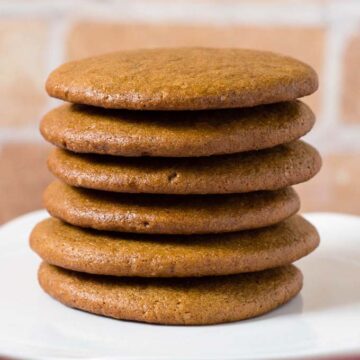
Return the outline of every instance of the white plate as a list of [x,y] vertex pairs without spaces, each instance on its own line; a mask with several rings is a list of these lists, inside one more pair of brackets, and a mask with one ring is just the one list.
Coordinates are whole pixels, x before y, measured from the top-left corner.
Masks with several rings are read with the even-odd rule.
[[305,216],[318,227],[322,240],[319,250],[297,263],[305,275],[305,285],[300,295],[286,305],[266,315],[253,319],[224,325],[187,327],[150,325],[109,319],[68,308],[47,296],[38,286],[36,276],[39,259],[28,248],[28,235],[35,223],[47,216],[45,211],[37,211],[18,218],[0,228],[0,355],[41,359],[80,358],[161,359],[270,359],[308,357],[342,354],[360,354],[360,217],[328,213],[310,214]]

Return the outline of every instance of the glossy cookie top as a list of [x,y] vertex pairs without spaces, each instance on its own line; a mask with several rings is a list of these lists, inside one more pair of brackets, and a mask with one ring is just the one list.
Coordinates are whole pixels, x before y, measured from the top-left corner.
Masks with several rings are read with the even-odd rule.
[[188,48],[162,48],[154,49],[123,51],[66,63],[52,72],[47,80],[46,89],[50,96],[77,103],[117,109],[182,110],[219,109],[225,108],[246,107],[291,100],[313,93],[318,87],[317,75],[311,67],[295,59],[270,52],[242,49]]
[[275,225],[259,229],[221,234],[199,235],[160,235],[132,234],[108,232],[85,229],[67,224],[57,219],[49,218],[37,224],[31,234],[30,241],[32,249],[36,252],[48,263],[76,271],[103,275],[124,276],[159,277],[175,277],[223,275],[257,271],[289,264],[308,254],[316,248],[319,243],[319,237],[315,228],[301,216],[296,215]]
[[214,194],[237,193],[279,189],[306,181],[313,177],[321,168],[321,158],[318,152],[311,146],[301,141],[297,141],[290,143],[259,151],[248,152],[228,155],[192,158],[152,158],[142,157],[132,158],[86,154],[78,154],[55,148],[48,158],[48,165],[53,174],[69,185],[100,190],[129,193],[186,194]]
[[253,317],[267,312],[287,302],[299,292],[302,286],[302,274],[295,266],[291,265],[263,271],[233,275],[196,278],[168,279],[152,279],[102,276],[85,274],[71,271],[44,263],[40,267],[38,276],[41,287],[51,296],[66,305],[100,315],[119,319],[139,321],[151,323],[181,325],[201,325],[230,322]]
[[300,206],[299,198],[293,189],[289,188],[273,191],[268,191],[239,194],[213,195],[191,195],[186,196],[176,195],[142,194],[125,194],[91,190],[75,188],[56,181],[49,185],[44,194],[44,205],[51,215],[71,224],[83,227],[88,227],[100,230],[140,233],[167,234],[184,234],[228,232],[268,226],[279,222],[289,217],[298,211]]
[[57,146],[77,153],[92,153],[133,157],[145,156],[164,157],[192,157],[234,153],[267,148],[292,141],[301,137],[311,130],[315,121],[315,116],[307,105],[299,101],[289,101],[280,103],[240,109],[229,109],[202,111],[145,111],[113,110],[81,105],[65,104],[50,111],[42,120],[40,130],[45,139]]

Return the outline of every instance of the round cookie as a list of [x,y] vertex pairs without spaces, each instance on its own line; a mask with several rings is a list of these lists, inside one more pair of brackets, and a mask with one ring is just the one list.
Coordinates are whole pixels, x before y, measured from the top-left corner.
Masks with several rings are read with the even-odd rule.
[[46,262],[67,269],[82,272],[104,275],[150,277],[186,277],[235,274],[245,272],[252,272],[289,264],[312,252],[319,245],[319,237],[315,228],[301,216],[294,216],[278,224],[265,228],[225,234],[181,236],[110,233],[95,231],[72,226],[53,218],[46,219],[37,225],[32,232],[30,239],[31,248]]
[[321,158],[318,152],[311,146],[301,141],[296,141],[291,143],[264,150],[227,155],[195,158],[132,158],[87,154],[77,154],[61,149],[54,149],[48,159],[48,166],[52,173],[67,184],[74,186],[108,191],[128,193],[179,194],[217,194],[249,192],[263,190],[275,190],[303,182],[313,177],[319,170],[321,166]]
[[310,66],[292,58],[269,52],[244,49],[186,48],[162,48],[124,51],[93,57],[64,64],[52,72],[45,83],[48,95],[71,102],[109,108],[137,110],[141,109],[156,110],[191,110],[248,107],[291,100],[310,94],[317,90],[318,82],[316,73]]
[[40,284],[44,291],[65,305],[93,313],[118,319],[138,321],[150,323],[180,325],[200,325],[230,322],[254,317],[270,311],[292,299],[301,290],[303,277],[300,271],[295,266],[291,265],[258,272],[216,277],[157,279],[110,277],[78,273],[43,263],[40,268],[38,275]]
[[159,195],[143,194],[139,195],[105,192],[75,188],[56,181],[49,185],[44,194],[44,205],[51,215],[71,224],[83,227],[124,232],[168,234],[219,233],[262,227],[274,224],[288,218],[299,210],[300,204],[299,198],[293,189],[287,188],[275,191],[225,195],[191,196]]
[[109,110],[81,105],[66,104],[54,109],[45,115],[41,123],[40,130],[45,139],[57,146],[79,153],[93,153],[123,156],[193,157],[198,156],[207,156],[217,154],[227,154],[267,148],[292,141],[301,137],[311,130],[315,121],[314,115],[308,106],[299,101],[292,101],[251,108],[185,112]]

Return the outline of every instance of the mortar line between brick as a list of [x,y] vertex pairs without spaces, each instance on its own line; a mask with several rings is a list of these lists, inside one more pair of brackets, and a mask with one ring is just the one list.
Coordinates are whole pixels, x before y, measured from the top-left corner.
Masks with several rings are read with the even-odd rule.
[[120,3],[114,3],[115,7],[112,11],[108,11],[108,8],[99,5],[89,9],[87,16],[93,19],[98,17],[107,19],[131,21],[132,22],[147,22],[156,23],[164,21],[187,23],[205,23],[225,25],[234,24],[257,24],[266,25],[271,24],[280,25],[284,24],[291,25],[318,25],[323,19],[323,7],[318,5],[296,5],[272,4],[268,5],[264,4],[242,3],[214,3],[205,2],[201,3],[185,2],[179,3],[175,2],[151,1],[132,1],[128,0]]
[[41,136],[37,128],[30,127],[22,128],[18,128],[2,127],[0,133],[0,144],[2,145],[7,143],[28,142],[32,142],[39,143],[44,141],[41,137]]
[[[298,3],[284,4],[255,4],[250,2],[240,3],[215,3],[211,1],[205,2],[177,2],[141,0],[136,1],[126,0],[120,2],[116,1],[101,3],[97,1],[80,1],[74,6],[74,2],[64,1],[36,1],[29,4],[27,0],[15,3],[8,0],[0,5],[0,17],[16,16],[31,17],[50,17],[66,15],[71,13],[80,18],[90,19],[99,21],[104,20],[118,20],[132,22],[152,23],[167,22],[219,24],[229,25],[233,24],[292,25],[312,26],[321,24],[324,19],[324,10],[327,5]],[[86,14],[82,9],[86,5]]]
[[[70,29],[70,22],[68,16],[59,16],[51,21],[49,32],[47,48],[46,61],[46,69],[47,75],[58,66],[66,60],[65,50],[67,34]],[[47,100],[40,115],[44,114],[52,108],[62,103],[58,100],[53,99],[47,96]],[[45,92],[45,83],[44,85],[44,94]]]
[[[342,73],[343,61],[343,57],[347,42],[356,25],[356,21],[347,20],[341,17],[331,17],[326,37],[325,52],[324,56],[325,60],[324,66],[323,81],[321,85],[323,92],[322,103],[323,101],[323,108],[321,116],[322,120],[319,124],[317,131],[319,134],[319,142],[330,143],[332,148],[340,150],[344,148],[349,148],[348,136],[343,135],[347,131],[347,127],[341,118],[341,91],[343,84]],[[360,136],[359,127],[353,127],[352,131]]]
[[325,44],[323,76],[323,83],[319,85],[323,88],[323,112],[322,117],[326,120],[321,122],[321,130],[325,131],[332,128],[338,122],[339,107],[338,94],[339,96],[340,77],[339,72],[341,72],[342,58],[342,50],[344,38],[342,29],[343,23],[339,21],[335,18],[329,25],[326,33]]

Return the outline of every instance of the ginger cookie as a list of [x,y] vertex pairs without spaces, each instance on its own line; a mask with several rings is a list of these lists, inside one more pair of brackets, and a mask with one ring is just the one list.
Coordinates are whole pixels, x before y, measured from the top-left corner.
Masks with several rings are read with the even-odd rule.
[[46,89],[49,95],[71,102],[109,108],[139,110],[192,110],[248,107],[292,100],[312,93],[317,90],[318,80],[315,71],[309,66],[295,59],[270,52],[244,49],[188,48],[161,48],[137,50],[122,51],[71,62],[62,65],[51,73],[46,82]]
[[245,272],[253,272],[290,264],[313,251],[319,245],[319,237],[317,231],[310,223],[300,216],[296,215],[278,224],[265,228],[232,233],[205,235],[153,235],[99,232],[95,230],[84,229],[67,224],[55,218],[46,219],[37,225],[32,232],[30,239],[30,244],[33,250],[46,262],[67,269],[82,272],[104,275],[150,277],[186,277],[235,274]]
[[55,149],[49,156],[48,165],[53,174],[66,183],[73,186],[109,191],[128,193],[188,194],[217,194],[249,192],[263,190],[275,190],[303,182],[313,177],[319,170],[321,166],[321,159],[319,153],[311,146],[301,141],[296,141],[291,143],[257,151],[227,155],[195,158],[169,158],[119,157],[89,154],[77,154],[61,149]]
[[315,120],[314,115],[308,106],[299,101],[286,102],[249,108],[202,111],[187,111],[177,112],[112,110],[78,105],[65,104],[49,112],[42,120],[40,130],[45,139],[57,146],[79,153],[92,153],[125,156],[191,157],[219,154],[227,154],[267,148],[292,141],[301,137],[311,130]]
[[125,194],[75,188],[56,181],[49,185],[44,194],[44,205],[51,215],[74,225],[104,230],[141,233],[170,234],[214,233],[227,232],[262,227],[274,224],[288,218],[299,210],[300,204],[299,198],[292,188],[287,188],[274,191],[257,192],[240,194],[212,195],[203,196],[199,195],[183,196],[179,195]]
[[268,312],[287,302],[300,292],[303,279],[301,272],[293,265],[285,266],[259,272],[215,277],[156,279],[111,277],[78,273],[43,263],[39,270],[38,276],[40,284],[44,291],[65,305],[92,313],[118,319],[138,321],[150,323],[174,325],[201,325],[231,322],[258,316]]

